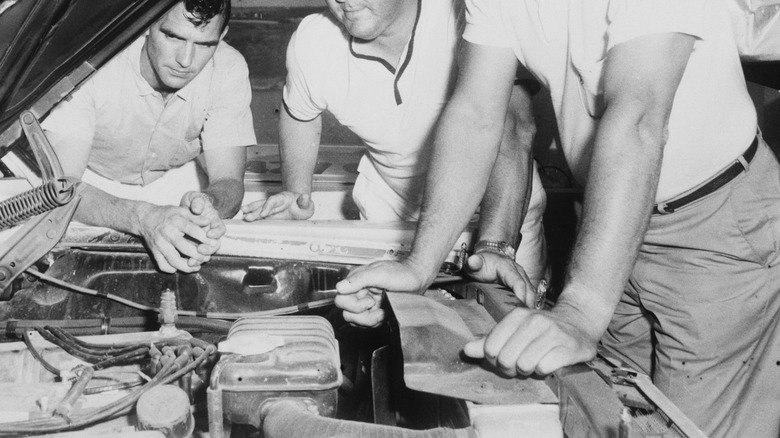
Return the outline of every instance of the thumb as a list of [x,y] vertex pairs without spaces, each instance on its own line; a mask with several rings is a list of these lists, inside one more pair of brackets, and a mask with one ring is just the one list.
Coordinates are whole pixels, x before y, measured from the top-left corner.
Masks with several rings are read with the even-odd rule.
[[369,265],[359,267],[351,271],[345,279],[336,284],[336,288],[340,294],[354,294],[361,290],[370,288],[379,289],[388,289],[387,283],[393,280],[388,280],[387,276],[383,269]]
[[484,358],[484,351],[485,337],[469,342],[464,346],[464,354],[469,357],[476,359],[480,359]]
[[468,268],[472,271],[479,271],[484,265],[484,259],[481,255],[475,254],[470,256],[467,260]]
[[303,194],[298,197],[297,202],[298,207],[303,210],[308,210],[310,207],[311,199],[309,194]]

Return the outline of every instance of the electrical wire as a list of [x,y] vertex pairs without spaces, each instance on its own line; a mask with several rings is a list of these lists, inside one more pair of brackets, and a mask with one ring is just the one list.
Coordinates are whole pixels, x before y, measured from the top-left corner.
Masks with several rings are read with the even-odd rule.
[[158,373],[147,383],[139,389],[112,403],[95,409],[77,417],[71,417],[69,421],[60,417],[43,418],[0,424],[0,434],[26,434],[33,433],[37,434],[58,432],[77,429],[88,426],[102,420],[112,418],[130,411],[141,396],[150,389],[155,386],[171,383],[192,371],[205,362],[209,355],[213,354],[217,349],[210,344],[208,349],[186,364],[180,363],[189,359],[189,355],[180,357],[166,363]]
[[23,334],[23,340],[28,350],[35,359],[48,371],[52,373],[56,376],[61,376],[61,371],[45,360],[42,356],[37,350],[32,343],[28,333],[26,330]]

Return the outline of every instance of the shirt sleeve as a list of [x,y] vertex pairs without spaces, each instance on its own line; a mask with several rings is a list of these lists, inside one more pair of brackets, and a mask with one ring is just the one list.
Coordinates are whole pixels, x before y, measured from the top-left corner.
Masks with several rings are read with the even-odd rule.
[[[45,132],[47,138],[57,153],[61,162],[68,161],[67,158],[82,157],[88,158],[91,149],[96,127],[96,103],[94,97],[96,75],[82,85],[79,89],[74,92],[69,100],[64,100],[54,107],[50,114],[42,121],[41,125]],[[64,152],[68,152],[68,157],[61,157]],[[86,162],[80,164],[86,167]],[[80,177],[82,175],[71,175]]]
[[318,65],[320,56],[325,52],[318,49],[316,42],[322,38],[317,35],[323,19],[318,16],[310,16],[303,20],[296,31],[292,36],[287,49],[286,60],[287,76],[283,91],[283,97],[285,109],[291,117],[301,121],[309,121],[320,115],[328,107],[324,99],[319,97],[316,73],[324,71],[321,63],[319,69],[310,67]]
[[219,66],[220,76],[215,83],[220,85],[215,92],[210,93],[213,100],[209,107],[201,135],[201,139],[204,150],[214,149],[223,147],[252,146],[257,143],[254,128],[251,106],[252,91],[249,79],[249,71],[245,60],[241,54],[231,47],[227,47]]
[[463,37],[465,40],[475,44],[499,47],[510,47],[510,41],[503,31],[503,26],[498,9],[498,1],[494,0],[466,0],[466,23]]
[[608,50],[617,45],[644,35],[663,33],[682,33],[701,39],[705,28],[706,6],[706,0],[611,0],[608,13],[610,23],[607,36]]

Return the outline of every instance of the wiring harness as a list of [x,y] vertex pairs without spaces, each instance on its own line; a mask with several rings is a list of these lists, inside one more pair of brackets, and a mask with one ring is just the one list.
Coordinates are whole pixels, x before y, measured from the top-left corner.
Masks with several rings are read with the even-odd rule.
[[[145,344],[141,343],[129,344],[98,344],[86,342],[71,335],[58,327],[46,326],[34,328],[43,338],[90,365],[79,365],[75,370],[60,370],[43,359],[42,355],[34,347],[27,332],[23,334],[24,341],[33,356],[42,363],[45,368],[56,375],[64,377],[70,375],[75,376],[74,382],[70,389],[54,410],[52,417],[0,424],[0,435],[33,434],[54,433],[80,429],[108,419],[127,414],[143,394],[153,387],[183,379],[188,382],[193,371],[199,374],[207,372],[208,366],[214,361],[217,349],[214,345],[196,338],[185,339],[173,338]],[[87,388],[88,383],[96,371],[114,366],[145,362],[149,360],[151,378],[144,384],[123,397],[107,405],[75,415],[71,415],[75,401],[84,393],[100,392],[105,388]],[[112,385],[112,389],[122,389],[117,386],[133,386],[132,385]]]

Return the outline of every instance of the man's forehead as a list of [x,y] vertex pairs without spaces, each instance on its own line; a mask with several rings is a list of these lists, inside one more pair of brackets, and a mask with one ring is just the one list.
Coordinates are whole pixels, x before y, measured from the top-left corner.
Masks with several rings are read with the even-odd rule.
[[181,36],[180,33],[197,31],[200,38],[218,40],[221,34],[223,16],[219,14],[206,21],[201,20],[196,17],[185,9],[183,3],[179,3],[166,13],[157,23],[160,29]]

